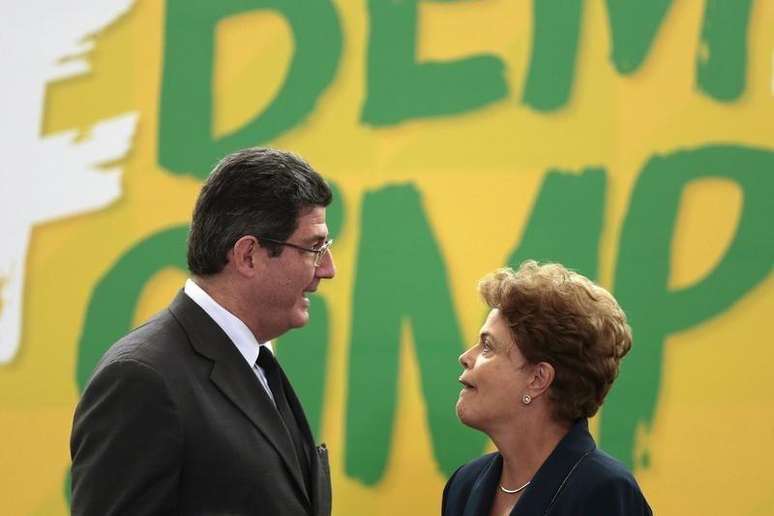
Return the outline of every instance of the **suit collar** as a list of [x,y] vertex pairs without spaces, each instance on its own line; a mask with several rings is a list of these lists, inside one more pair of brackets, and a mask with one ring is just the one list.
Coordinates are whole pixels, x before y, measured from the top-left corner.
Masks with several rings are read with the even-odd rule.
[[464,509],[463,516],[484,516],[489,515],[501,474],[503,461],[501,454],[495,453],[488,462],[479,474],[474,483]]
[[[528,487],[510,514],[512,516],[527,516],[548,514],[552,506],[568,479],[582,459],[597,447],[589,433],[586,418],[576,422],[537,471]],[[464,512],[464,516],[475,516],[488,515],[498,486],[502,470],[502,456],[496,452],[479,474],[471,490]]]
[[217,387],[249,420],[266,438],[275,448],[293,477],[306,502],[310,503],[302,472],[295,461],[293,445],[275,407],[259,383],[257,378],[235,346],[223,331],[202,308],[181,291],[173,301],[168,309],[184,329],[194,350],[214,363],[209,378]]
[[251,368],[256,363],[261,345],[265,345],[273,351],[271,340],[260,344],[255,336],[245,323],[218,302],[192,279],[188,278],[185,283],[184,292],[189,298],[205,311],[210,318],[221,328],[241,354]]
[[537,514],[547,514],[570,476],[583,458],[596,448],[594,441],[589,432],[586,418],[576,422],[535,474],[530,485],[512,511],[510,516],[523,516]]

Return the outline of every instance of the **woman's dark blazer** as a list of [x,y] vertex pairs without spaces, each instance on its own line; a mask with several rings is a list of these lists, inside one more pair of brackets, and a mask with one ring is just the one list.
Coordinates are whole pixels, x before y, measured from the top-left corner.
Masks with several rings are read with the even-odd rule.
[[[578,420],[540,468],[512,511],[511,516],[551,515],[626,516],[653,515],[651,510],[631,473],[619,462],[597,448],[593,439],[589,433],[587,420]],[[488,516],[496,493],[502,469],[502,456],[497,452],[479,458],[459,468],[448,481],[443,493],[442,516]]]

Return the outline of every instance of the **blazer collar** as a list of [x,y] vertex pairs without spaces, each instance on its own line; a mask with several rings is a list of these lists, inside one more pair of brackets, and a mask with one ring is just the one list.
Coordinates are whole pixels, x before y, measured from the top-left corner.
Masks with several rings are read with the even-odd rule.
[[484,468],[479,475],[470,491],[470,495],[464,509],[463,516],[489,516],[491,509],[499,482],[502,469],[503,460],[500,454],[496,453]]
[[[548,514],[552,506],[568,479],[582,459],[597,447],[589,433],[586,418],[577,421],[537,471],[528,487],[511,512],[509,516],[528,516]],[[489,514],[502,472],[502,456],[497,452],[482,470],[475,482],[465,507],[464,516],[480,516]]]
[[[303,477],[295,459],[293,445],[274,405],[264,392],[255,375],[237,349],[228,337],[209,315],[181,290],[168,308],[184,329],[194,350],[214,363],[209,378],[225,396],[238,407],[249,420],[266,438],[275,448],[285,463],[306,502],[311,505]],[[293,406],[294,412],[301,409]]]
[[586,419],[581,419],[576,422],[535,474],[530,485],[512,511],[510,516],[542,515],[547,514],[569,478],[586,455],[593,451],[596,446],[588,430],[588,424]]

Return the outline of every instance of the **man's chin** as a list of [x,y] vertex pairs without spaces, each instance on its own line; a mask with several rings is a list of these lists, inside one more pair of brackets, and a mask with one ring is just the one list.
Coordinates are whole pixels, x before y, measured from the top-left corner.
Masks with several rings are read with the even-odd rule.
[[308,308],[302,308],[295,313],[291,323],[291,328],[300,328],[304,326],[309,322],[310,318],[310,313]]

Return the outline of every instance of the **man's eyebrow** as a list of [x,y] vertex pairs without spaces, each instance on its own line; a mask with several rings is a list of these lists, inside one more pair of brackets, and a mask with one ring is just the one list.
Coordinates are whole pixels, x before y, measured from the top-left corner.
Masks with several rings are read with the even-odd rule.
[[328,238],[327,234],[325,233],[317,233],[319,234],[312,235],[305,239],[303,240],[307,243],[311,244],[311,245],[324,243]]

